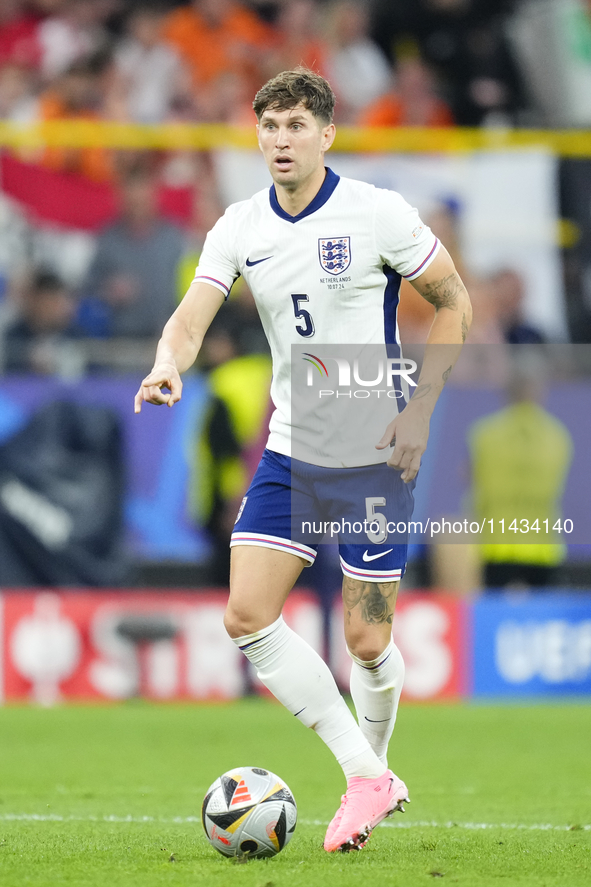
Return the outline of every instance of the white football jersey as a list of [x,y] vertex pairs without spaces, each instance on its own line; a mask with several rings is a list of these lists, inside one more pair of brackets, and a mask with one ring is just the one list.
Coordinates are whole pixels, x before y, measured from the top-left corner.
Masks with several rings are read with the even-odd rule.
[[[423,273],[438,253],[439,242],[417,213],[398,193],[336,175],[328,168],[323,185],[314,199],[298,216],[292,217],[279,206],[274,186],[254,195],[251,199],[231,205],[208,234],[195,277],[220,289],[227,297],[233,283],[241,274],[253,294],[272,353],[273,373],[271,395],[275,408],[270,424],[269,450],[302,458],[293,448],[294,428],[292,421],[292,346],[306,346],[312,357],[321,356],[322,345],[396,345],[399,341],[396,317],[401,277],[411,280]],[[304,460],[329,467],[384,462],[390,453],[374,450],[375,432],[369,454],[343,457],[330,452],[317,440],[305,449],[313,454]],[[392,419],[396,413],[396,404],[391,401]],[[300,414],[296,423],[299,428],[303,420]]]

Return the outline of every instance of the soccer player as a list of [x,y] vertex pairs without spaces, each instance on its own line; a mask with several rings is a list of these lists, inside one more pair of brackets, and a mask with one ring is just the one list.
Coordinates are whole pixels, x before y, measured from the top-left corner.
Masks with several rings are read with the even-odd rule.
[[[404,678],[404,663],[391,635],[396,594],[406,559],[406,546],[371,537],[372,547],[340,541],[346,642],[352,659],[351,692],[360,723],[352,716],[325,662],[281,618],[282,607],[299,574],[316,557],[316,546],[292,539],[290,523],[291,491],[295,487],[310,504],[338,489],[340,498],[364,480],[366,471],[379,472],[381,501],[387,521],[410,517],[414,482],[427,441],[430,415],[469,329],[471,313],[469,298],[446,250],[399,194],[340,177],[323,164],[334,139],[334,95],[328,83],[316,73],[300,68],[277,75],[258,91],[254,101],[259,145],[273,179],[272,187],[230,207],[208,235],[193,284],[163,330],[153,370],[143,381],[134,402],[138,413],[144,401],[172,406],[181,399],[181,373],[193,365],[209,325],[241,273],[255,298],[273,356],[272,398],[275,406],[267,448],[240,510],[232,538],[230,596],[224,624],[231,638],[254,665],[261,680],[300,722],[313,729],[333,752],[348,782],[340,807],[327,830],[324,846],[327,851],[357,849],[365,845],[373,827],[402,805],[408,794],[407,786],[388,768],[386,756]],[[413,396],[399,413],[392,399],[392,419],[364,462],[344,468],[325,458],[303,462],[292,458],[291,345],[339,345],[353,343],[382,346],[397,343],[396,309],[400,276],[406,277],[437,310],[426,344],[447,344],[444,362],[436,350],[426,355]]]

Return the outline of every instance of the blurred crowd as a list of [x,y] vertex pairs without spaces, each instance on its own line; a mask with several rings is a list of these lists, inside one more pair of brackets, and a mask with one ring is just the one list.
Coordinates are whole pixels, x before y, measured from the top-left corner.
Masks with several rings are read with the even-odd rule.
[[[522,123],[534,112],[510,35],[510,21],[523,4],[518,0],[201,0],[181,3],[170,0],[2,0],[0,7],[0,119],[20,123],[59,119],[124,121],[153,124],[169,122],[220,122],[253,125],[252,97],[260,85],[277,72],[303,63],[328,77],[337,95],[337,124],[380,126],[512,125]],[[223,211],[213,164],[207,154],[122,151],[52,145],[3,152],[0,173],[5,193],[28,206],[35,217],[87,230],[78,237],[52,239],[51,226],[28,244],[15,219],[0,218],[5,244],[0,266],[9,269],[0,298],[0,368],[75,376],[101,362],[98,352],[81,347],[81,340],[154,339],[190,281],[205,234]],[[483,304],[475,341],[540,341],[541,333],[528,328],[522,315],[523,283],[510,267],[487,280],[472,282]],[[234,323],[225,311],[225,328],[237,353],[263,353],[267,349],[251,305],[249,323]],[[423,338],[430,322],[429,309],[408,290],[401,317],[402,334],[409,342]],[[454,243],[453,220],[444,207],[432,226],[451,249]],[[249,294],[238,289],[236,303],[248,304]],[[138,363],[138,354],[129,352],[129,364]]]
[[[490,122],[515,122],[529,103],[505,24],[519,0],[273,0],[195,0],[185,3],[164,0],[5,0],[0,5],[0,117],[16,121],[70,117],[102,118],[152,123],[167,121],[221,121],[238,124],[253,122],[252,97],[261,84],[280,71],[303,63],[329,78],[338,97],[337,122],[382,125],[479,125]],[[99,163],[88,170],[95,176],[108,175],[108,169]]]

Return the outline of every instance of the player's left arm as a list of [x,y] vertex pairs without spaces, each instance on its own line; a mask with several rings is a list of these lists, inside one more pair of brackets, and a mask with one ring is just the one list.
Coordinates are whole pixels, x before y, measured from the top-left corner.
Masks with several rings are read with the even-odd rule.
[[428,335],[424,359],[417,386],[406,407],[388,427],[376,448],[383,449],[394,444],[388,464],[402,472],[401,478],[406,483],[413,479],[419,470],[421,458],[427,446],[430,418],[438,398],[456,362],[471,325],[472,310],[469,296],[448,252],[442,245],[438,253],[426,271],[411,282],[417,291],[435,307],[435,317]]

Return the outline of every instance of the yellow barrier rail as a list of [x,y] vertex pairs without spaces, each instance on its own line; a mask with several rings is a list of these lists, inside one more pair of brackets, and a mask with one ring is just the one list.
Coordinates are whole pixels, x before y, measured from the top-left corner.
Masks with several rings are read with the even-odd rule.
[[[53,120],[34,124],[20,124],[0,120],[0,146],[15,148],[67,147],[72,148],[95,147],[129,150],[208,150],[223,147],[246,149],[257,148],[254,128],[235,127],[218,124],[175,124],[145,125],[105,121]],[[339,127],[334,148],[339,151],[365,153],[468,153],[503,150],[515,151],[537,149],[544,149],[563,157],[591,157],[591,130],[562,131],[494,128],[488,129],[449,128],[445,129],[404,127],[394,129]]]

